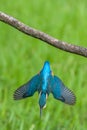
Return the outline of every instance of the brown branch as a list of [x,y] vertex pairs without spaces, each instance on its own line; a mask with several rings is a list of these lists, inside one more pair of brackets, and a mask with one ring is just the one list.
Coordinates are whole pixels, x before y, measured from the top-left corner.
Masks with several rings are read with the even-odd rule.
[[30,27],[21,22],[14,18],[2,12],[0,12],[0,21],[1,21],[10,25],[20,31],[35,38],[39,39],[55,47],[68,52],[80,55],[86,57],[87,57],[87,48],[82,47],[70,44],[67,43],[54,38],[55,37],[52,37],[45,33]]

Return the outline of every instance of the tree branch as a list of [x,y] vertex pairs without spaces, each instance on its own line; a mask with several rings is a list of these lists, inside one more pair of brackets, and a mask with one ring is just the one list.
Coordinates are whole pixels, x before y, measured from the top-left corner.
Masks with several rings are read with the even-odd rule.
[[45,33],[30,27],[21,22],[14,18],[2,12],[0,12],[0,21],[1,21],[10,25],[20,31],[35,38],[39,39],[55,47],[68,52],[80,55],[86,57],[87,57],[87,48],[82,47],[70,44],[67,43],[54,38],[54,37],[51,36]]

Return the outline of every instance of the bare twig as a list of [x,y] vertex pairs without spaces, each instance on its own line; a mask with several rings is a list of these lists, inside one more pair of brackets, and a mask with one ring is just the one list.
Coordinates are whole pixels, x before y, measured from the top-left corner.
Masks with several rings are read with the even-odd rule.
[[0,12],[0,21],[1,21],[8,24],[22,32],[26,34],[41,40],[55,47],[68,52],[80,55],[86,57],[87,57],[87,48],[82,47],[70,44],[67,43],[54,38],[55,37],[52,37],[45,33],[30,27],[21,22],[14,18],[2,12]]

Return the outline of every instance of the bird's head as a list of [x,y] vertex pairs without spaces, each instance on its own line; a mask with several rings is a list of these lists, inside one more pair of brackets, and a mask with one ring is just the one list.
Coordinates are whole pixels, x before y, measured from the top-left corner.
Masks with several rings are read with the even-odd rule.
[[47,94],[43,92],[42,93],[41,91],[39,100],[40,112],[40,117],[42,114],[42,108],[43,110],[46,106],[46,102]]

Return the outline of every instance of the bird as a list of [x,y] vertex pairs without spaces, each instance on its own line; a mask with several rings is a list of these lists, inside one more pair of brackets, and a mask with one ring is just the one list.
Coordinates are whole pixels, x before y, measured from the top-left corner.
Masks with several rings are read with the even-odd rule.
[[40,118],[42,114],[42,108],[43,110],[46,106],[46,101],[50,93],[52,94],[55,99],[60,101],[66,104],[70,105],[74,105],[76,102],[76,97],[72,90],[71,90],[67,87],[66,87],[62,81],[58,76],[54,75],[51,69],[49,61],[45,61],[43,67],[39,73],[34,76],[26,83],[22,85],[16,90],[15,91],[13,96],[14,98],[14,100],[18,100],[25,99],[25,98],[33,96],[35,92],[38,92],[39,96],[39,100],[40,114]]

